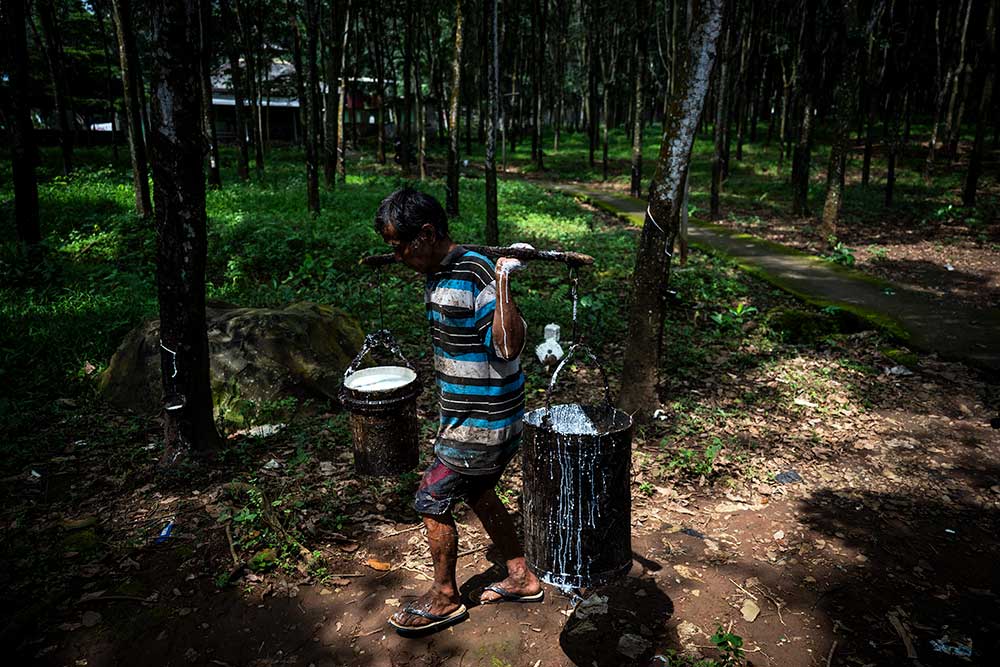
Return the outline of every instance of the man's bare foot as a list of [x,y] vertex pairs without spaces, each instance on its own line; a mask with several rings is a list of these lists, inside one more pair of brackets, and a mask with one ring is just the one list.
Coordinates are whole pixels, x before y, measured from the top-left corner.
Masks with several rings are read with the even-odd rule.
[[450,596],[439,591],[432,589],[405,606],[404,609],[393,614],[392,619],[396,624],[408,628],[420,628],[433,622],[424,617],[406,612],[405,607],[439,616],[446,616],[454,612],[461,607],[461,601],[457,592]]
[[[538,594],[541,590],[541,584],[537,577],[526,566],[518,569],[509,569],[509,576],[495,585],[510,594],[520,596],[530,596]],[[485,590],[480,597],[480,603],[487,604],[502,600],[503,596],[492,590]]]

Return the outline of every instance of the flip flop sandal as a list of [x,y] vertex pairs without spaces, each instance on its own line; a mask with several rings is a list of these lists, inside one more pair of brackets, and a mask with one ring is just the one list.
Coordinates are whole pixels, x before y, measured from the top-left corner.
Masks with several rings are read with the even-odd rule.
[[402,612],[428,619],[430,623],[418,626],[406,626],[398,624],[390,617],[388,621],[396,630],[397,634],[406,637],[415,637],[433,633],[458,623],[468,618],[468,611],[464,604],[449,614],[445,615],[440,615],[414,608],[411,603],[405,607]]
[[480,598],[480,604],[498,604],[502,602],[510,602],[527,603],[542,602],[544,598],[544,590],[541,590],[534,594],[528,595],[521,595],[507,591],[499,585],[496,584],[485,587],[483,592],[490,591],[496,593],[501,596],[499,599],[486,601]]

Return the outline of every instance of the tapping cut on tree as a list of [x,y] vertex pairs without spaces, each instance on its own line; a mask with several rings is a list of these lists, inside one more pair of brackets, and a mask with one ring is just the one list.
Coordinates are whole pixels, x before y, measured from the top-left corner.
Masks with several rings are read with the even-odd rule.
[[202,158],[199,26],[199,0],[161,1],[152,7],[153,62],[151,132],[157,248],[156,255],[162,377],[164,397],[164,451],[161,463],[167,470],[185,462],[193,454],[214,450],[219,440],[213,417],[205,307],[205,277],[207,246],[204,167]]

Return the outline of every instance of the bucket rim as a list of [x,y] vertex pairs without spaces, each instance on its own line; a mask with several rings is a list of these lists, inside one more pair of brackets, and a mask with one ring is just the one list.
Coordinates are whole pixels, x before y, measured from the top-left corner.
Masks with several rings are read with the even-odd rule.
[[[615,423],[621,418],[625,420],[624,425],[599,432],[595,434],[566,434],[558,432],[545,422],[544,416],[550,409],[576,405],[584,408],[588,407],[599,410],[604,410],[605,406],[593,404],[571,403],[564,403],[546,407],[540,407],[525,413],[523,419],[524,425],[556,436],[563,436],[599,438],[625,432],[633,428],[634,422],[632,415],[616,408],[612,405],[607,406],[614,416]],[[533,417],[536,423],[531,422]]]
[[[371,396],[396,392],[409,386],[419,378],[416,370],[404,366],[382,365],[360,369],[345,377],[343,384],[344,389],[360,396]],[[357,381],[363,380],[367,377],[376,374],[394,374],[400,379],[405,379],[404,383],[385,389],[366,389],[356,386]]]

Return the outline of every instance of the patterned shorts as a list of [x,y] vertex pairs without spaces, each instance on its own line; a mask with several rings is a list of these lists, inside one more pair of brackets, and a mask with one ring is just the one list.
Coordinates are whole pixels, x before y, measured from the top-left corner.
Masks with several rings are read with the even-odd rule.
[[423,474],[419,487],[415,495],[414,508],[418,513],[437,516],[448,513],[452,506],[460,500],[473,502],[483,493],[495,487],[503,472],[484,475],[466,475],[448,468],[438,457],[435,460]]

